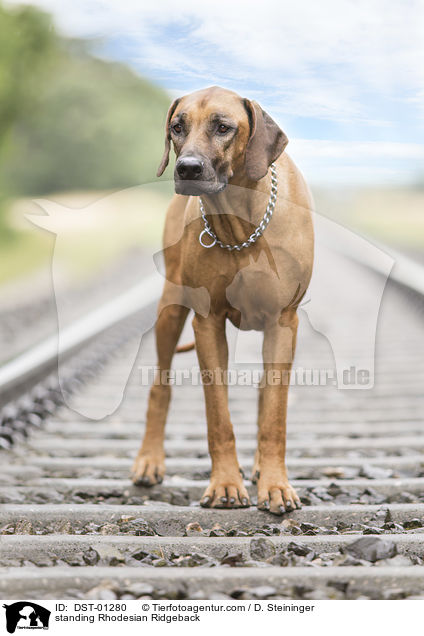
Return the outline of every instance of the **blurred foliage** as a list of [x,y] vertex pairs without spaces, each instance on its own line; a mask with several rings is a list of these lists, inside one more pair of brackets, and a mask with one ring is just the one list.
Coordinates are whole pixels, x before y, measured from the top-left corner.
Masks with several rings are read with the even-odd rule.
[[164,92],[138,77],[124,66],[95,59],[82,51],[72,55],[61,54],[52,76],[40,97],[41,106],[15,124],[11,139],[12,143],[5,171],[6,178],[17,192],[33,195],[68,189],[107,189],[124,187],[153,179],[163,150],[163,123],[169,99]]
[[39,82],[43,73],[47,68],[57,48],[57,40],[48,16],[32,7],[21,7],[12,11],[7,11],[0,5],[0,143],[4,143],[4,137],[14,122],[26,112],[31,111],[31,104],[38,91]]
[[[121,188],[153,180],[163,149],[163,126],[169,98],[164,91],[139,77],[125,66],[95,57],[86,42],[65,39],[56,34],[48,15],[32,7],[5,9],[0,6],[0,168],[2,197],[22,195],[36,196],[62,190]],[[0,236],[2,232],[2,207],[0,195]]]
[[[21,7],[12,11],[7,11],[0,4],[0,168],[4,168],[7,161],[8,151],[11,147],[10,132],[16,121],[31,112],[33,102],[38,90],[38,86],[53,57],[56,46],[56,39],[48,16],[31,7]],[[4,216],[4,211],[7,198],[7,181],[2,174],[0,182],[0,239],[11,234],[8,230]]]

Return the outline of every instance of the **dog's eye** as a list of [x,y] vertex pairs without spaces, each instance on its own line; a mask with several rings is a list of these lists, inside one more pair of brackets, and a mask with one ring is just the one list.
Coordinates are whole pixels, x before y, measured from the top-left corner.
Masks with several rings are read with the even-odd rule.
[[224,134],[228,132],[230,129],[230,127],[224,124],[220,124],[217,129],[220,134]]
[[177,134],[180,134],[182,132],[182,128],[181,124],[174,124],[176,125],[172,126],[172,130]]

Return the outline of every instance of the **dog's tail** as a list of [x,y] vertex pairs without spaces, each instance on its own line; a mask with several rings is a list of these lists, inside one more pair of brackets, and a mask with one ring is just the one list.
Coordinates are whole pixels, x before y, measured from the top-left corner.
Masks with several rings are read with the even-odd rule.
[[192,342],[184,345],[177,346],[175,352],[177,353],[181,353],[190,351],[194,349],[195,348],[195,344],[196,343]]

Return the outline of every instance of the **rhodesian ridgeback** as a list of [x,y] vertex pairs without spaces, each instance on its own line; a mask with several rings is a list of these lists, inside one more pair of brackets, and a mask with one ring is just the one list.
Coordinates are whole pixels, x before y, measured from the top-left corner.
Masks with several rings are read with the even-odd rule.
[[[167,166],[172,142],[176,156],[174,179],[176,192],[168,210],[164,232],[164,252],[166,280],[158,311],[156,334],[159,374],[168,371],[190,307],[194,309],[193,325],[197,355],[204,382],[209,449],[212,465],[210,482],[201,499],[201,506],[225,508],[248,507],[250,502],[238,461],[234,435],[229,413],[227,384],[216,379],[227,369],[228,352],[225,328],[227,318],[238,328],[263,331],[264,374],[259,388],[258,441],[252,477],[258,488],[258,508],[278,514],[300,507],[299,497],[289,482],[285,464],[287,396],[298,323],[297,309],[311,279],[313,258],[312,198],[301,174],[286,152],[287,136],[256,101],[241,98],[236,92],[212,86],[175,100],[167,113],[165,151],[157,173],[159,177]],[[149,395],[145,436],[133,467],[133,482],[150,486],[162,481],[165,471],[164,432],[171,390],[168,382],[154,382]],[[194,292],[203,290],[208,300],[202,303]]]

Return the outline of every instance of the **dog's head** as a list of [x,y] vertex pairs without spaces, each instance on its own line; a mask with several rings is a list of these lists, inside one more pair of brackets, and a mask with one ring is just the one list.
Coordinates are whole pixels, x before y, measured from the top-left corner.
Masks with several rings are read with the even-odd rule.
[[178,194],[191,195],[214,194],[223,190],[232,178],[246,178],[252,181],[257,181],[266,175],[269,166],[283,151],[288,142],[287,137],[267,113],[255,102],[242,98],[234,92],[217,87],[211,87],[177,99],[172,104],[167,115],[165,149],[157,174],[160,177],[168,164],[171,140],[177,157],[174,174],[175,189]]

